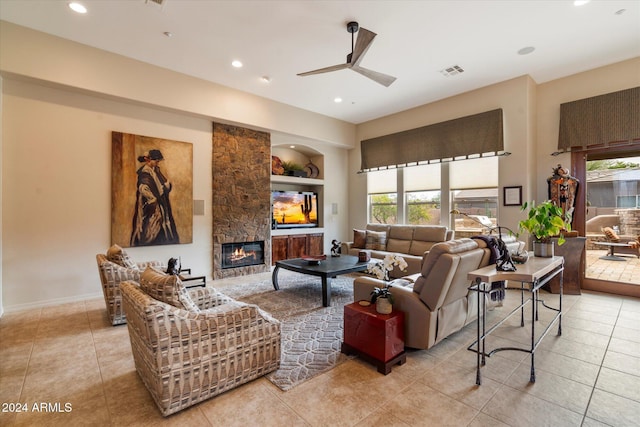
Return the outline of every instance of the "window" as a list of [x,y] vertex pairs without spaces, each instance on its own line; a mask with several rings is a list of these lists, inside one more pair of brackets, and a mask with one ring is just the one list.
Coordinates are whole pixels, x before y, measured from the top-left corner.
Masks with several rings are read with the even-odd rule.
[[452,208],[471,216],[471,218],[465,217],[456,217],[453,226],[456,231],[456,237],[467,237],[471,235],[488,232],[487,227],[496,223],[498,204],[498,157],[488,157],[457,161],[450,163],[450,183],[452,203]]
[[429,224],[436,225],[440,223],[441,179],[441,164],[432,164],[405,168],[403,170],[403,181],[405,193],[406,213],[406,218],[405,223],[418,225],[425,224]]
[[373,223],[396,224],[398,221],[397,188],[397,175],[398,171],[395,169],[376,171],[367,173],[367,177],[369,214],[368,222]]

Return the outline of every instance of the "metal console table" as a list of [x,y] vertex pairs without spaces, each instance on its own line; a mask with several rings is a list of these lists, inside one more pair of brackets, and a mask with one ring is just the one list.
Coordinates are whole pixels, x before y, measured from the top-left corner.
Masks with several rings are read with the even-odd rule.
[[[494,265],[485,267],[468,273],[468,279],[474,283],[469,289],[478,293],[477,340],[467,348],[477,354],[477,369],[476,384],[481,385],[481,375],[480,368],[486,364],[486,358],[499,351],[512,350],[525,352],[531,354],[531,371],[530,382],[535,382],[535,351],[538,345],[554,324],[558,321],[558,336],[562,332],[561,327],[563,284],[564,258],[558,256],[550,258],[532,257],[524,264],[519,264],[516,271],[509,272],[497,271]],[[521,327],[524,327],[524,306],[532,302],[531,327],[531,348],[509,347],[496,348],[487,352],[485,345],[486,337],[515,313],[520,311],[521,319]],[[491,283],[508,280],[520,282],[521,304],[515,308],[501,320],[486,331],[486,297],[501,289],[491,290]],[[548,306],[539,298],[538,293],[541,287],[559,274],[560,283],[558,308]],[[536,340],[535,333],[535,324],[538,319],[538,303],[550,310],[555,311],[555,315],[541,335]],[[529,292],[530,296],[525,299],[525,291]]]

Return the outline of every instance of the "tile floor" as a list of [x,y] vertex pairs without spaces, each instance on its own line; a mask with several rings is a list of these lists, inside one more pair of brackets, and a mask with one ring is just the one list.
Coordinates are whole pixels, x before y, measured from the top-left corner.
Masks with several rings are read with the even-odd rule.
[[586,250],[586,266],[585,277],[595,279],[619,282],[629,284],[635,284],[640,285],[640,258],[629,255],[621,255],[624,261],[604,260],[599,257],[609,253],[605,250]]
[[[554,327],[536,352],[537,382],[529,383],[530,357],[522,352],[501,352],[491,357],[483,369],[483,385],[475,386],[475,354],[465,349],[475,336],[475,325],[470,325],[428,351],[410,351],[405,365],[394,367],[391,374],[384,376],[362,361],[354,359],[287,392],[283,392],[264,378],[257,380],[167,418],[162,418],[135,372],[126,326],[112,327],[107,323],[103,299],[98,299],[6,314],[0,320],[0,426],[81,425],[106,426],[169,425],[190,426],[507,426],[638,426],[640,421],[640,300],[603,294],[585,292],[581,296],[564,296],[563,334],[559,338]],[[529,333],[519,327],[519,318],[514,318],[496,331],[488,346],[521,345],[529,340]],[[505,305],[492,313],[494,317],[506,312],[520,297],[516,291],[508,291]],[[27,412],[16,413],[15,403],[26,404]],[[558,297],[546,293],[543,298],[552,304]],[[224,290],[224,281],[218,281],[217,286]],[[541,322],[549,317],[543,312]]]

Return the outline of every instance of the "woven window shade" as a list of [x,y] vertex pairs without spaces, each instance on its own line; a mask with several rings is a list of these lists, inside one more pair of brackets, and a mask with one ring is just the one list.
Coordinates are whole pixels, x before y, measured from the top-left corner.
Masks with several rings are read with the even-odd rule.
[[384,136],[361,141],[361,171],[368,171],[392,166],[401,167],[420,162],[449,160],[453,158],[492,152],[496,153],[503,150],[504,146],[503,133],[503,114],[502,109],[494,110]]
[[640,87],[634,88],[562,104],[560,112],[560,124],[558,146],[558,150],[568,150],[572,147],[580,147],[584,150],[590,146],[606,146],[610,143],[624,141],[630,142],[635,139],[640,139]]

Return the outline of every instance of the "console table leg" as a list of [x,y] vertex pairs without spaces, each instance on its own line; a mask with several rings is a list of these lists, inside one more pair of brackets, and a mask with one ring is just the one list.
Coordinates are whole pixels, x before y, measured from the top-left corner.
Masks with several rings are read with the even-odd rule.
[[279,270],[279,266],[276,266],[273,271],[272,276],[272,283],[275,290],[279,290],[279,287],[277,279],[277,275]]

